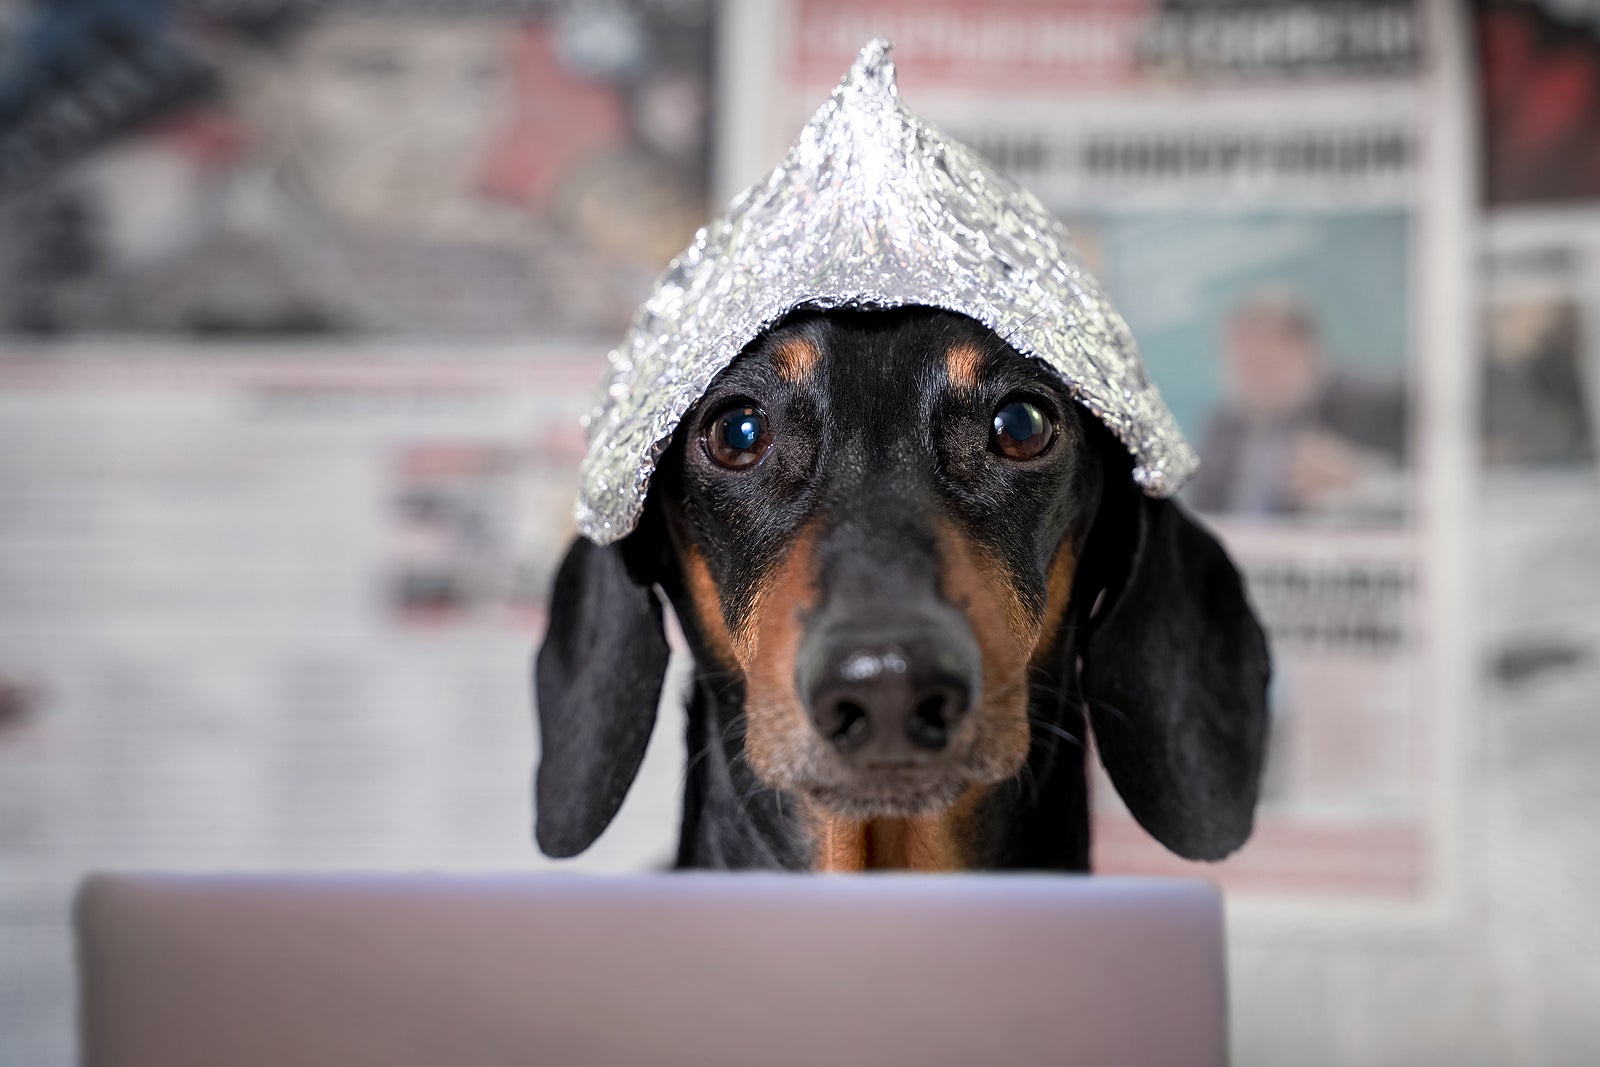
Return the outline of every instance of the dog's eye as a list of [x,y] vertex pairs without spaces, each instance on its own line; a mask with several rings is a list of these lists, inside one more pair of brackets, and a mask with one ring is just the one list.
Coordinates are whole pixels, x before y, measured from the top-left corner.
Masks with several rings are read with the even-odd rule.
[[1003,404],[994,414],[991,447],[1005,458],[1018,461],[1030,460],[1044,453],[1055,439],[1055,426],[1041,406],[1027,399],[1013,399]]
[[765,414],[757,407],[741,402],[721,410],[708,424],[704,432],[703,440],[707,454],[717,465],[730,469],[744,469],[759,463],[771,448],[772,438],[769,422]]

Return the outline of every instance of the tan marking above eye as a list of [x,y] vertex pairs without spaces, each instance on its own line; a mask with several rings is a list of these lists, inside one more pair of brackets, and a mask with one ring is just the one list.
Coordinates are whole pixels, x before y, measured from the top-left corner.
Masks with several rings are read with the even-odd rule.
[[779,377],[788,382],[797,383],[809,377],[815,370],[821,359],[821,352],[814,344],[804,338],[788,338],[781,342],[771,356],[771,362]]
[[984,354],[977,346],[970,343],[960,343],[947,350],[945,357],[947,374],[951,387],[965,391],[975,391],[979,388],[980,375],[984,362]]

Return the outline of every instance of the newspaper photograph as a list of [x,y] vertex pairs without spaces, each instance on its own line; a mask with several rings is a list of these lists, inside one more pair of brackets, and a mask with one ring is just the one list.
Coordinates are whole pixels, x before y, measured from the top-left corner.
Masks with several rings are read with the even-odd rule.
[[1499,216],[1487,226],[1483,266],[1483,333],[1479,432],[1482,461],[1491,474],[1533,471],[1593,473],[1597,394],[1592,384],[1600,362],[1600,216],[1560,210],[1540,219]]
[[490,336],[530,331],[619,333],[657,272],[705,220],[710,96],[711,4],[397,3],[281,3],[235,0],[126,4],[29,5],[0,31],[0,330],[46,335],[115,331],[199,335],[444,334]]
[[1497,0],[1480,4],[1478,29],[1484,58],[1482,150],[1486,199],[1494,208],[1485,223],[1483,258],[1483,348],[1480,432],[1483,462],[1491,471],[1591,469],[1595,459],[1595,419],[1600,410],[1600,215],[1600,17],[1591,6],[1555,0],[1519,4]]

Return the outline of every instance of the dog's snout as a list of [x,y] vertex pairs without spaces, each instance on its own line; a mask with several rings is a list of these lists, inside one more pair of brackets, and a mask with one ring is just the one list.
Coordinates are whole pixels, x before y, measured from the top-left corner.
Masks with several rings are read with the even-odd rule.
[[801,691],[816,729],[846,757],[872,762],[891,761],[944,750],[976,697],[980,683],[977,650],[970,636],[925,628],[919,631],[895,634],[849,631],[832,634],[802,666]]

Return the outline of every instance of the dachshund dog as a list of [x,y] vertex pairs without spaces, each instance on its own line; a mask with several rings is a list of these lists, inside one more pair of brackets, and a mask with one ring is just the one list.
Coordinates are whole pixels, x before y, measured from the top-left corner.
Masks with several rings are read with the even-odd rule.
[[669,661],[659,591],[673,607],[695,661],[678,866],[851,871],[870,868],[1087,870],[1090,858],[1085,731],[1134,817],[1159,841],[1183,857],[1218,860],[1246,841],[1252,826],[1267,727],[1268,648],[1235,568],[1215,539],[1174,502],[1146,497],[1132,481],[1130,454],[1052,373],[970,318],[928,307],[889,311],[797,311],[749,344],[684,419],[660,460],[640,526],[611,547],[575,540],[558,571],[535,675],[542,755],[536,778],[537,842],[553,857],[584,851],[612,820],[641,764]]

